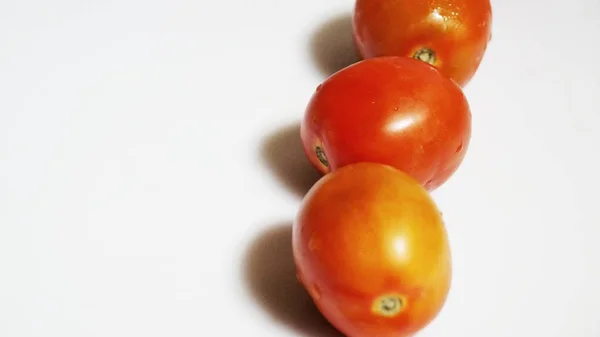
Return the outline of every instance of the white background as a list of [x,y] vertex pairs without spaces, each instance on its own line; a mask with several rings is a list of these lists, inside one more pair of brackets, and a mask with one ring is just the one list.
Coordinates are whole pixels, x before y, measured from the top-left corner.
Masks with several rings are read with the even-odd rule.
[[[5,0],[0,3],[0,337],[310,336],[323,337],[339,336],[325,324],[295,281],[290,253],[290,225],[302,197],[316,177],[300,152],[297,124],[314,89],[328,75],[353,61],[349,17],[352,0],[306,1],[260,0],[111,0],[79,1]],[[530,337],[600,337],[600,214],[597,191],[600,186],[600,126],[599,2],[595,0],[557,1],[494,0],[493,39],[478,73],[465,90],[473,111],[473,134],[467,158],[451,180],[433,194],[447,222],[454,258],[453,288],[443,312],[419,336]]]

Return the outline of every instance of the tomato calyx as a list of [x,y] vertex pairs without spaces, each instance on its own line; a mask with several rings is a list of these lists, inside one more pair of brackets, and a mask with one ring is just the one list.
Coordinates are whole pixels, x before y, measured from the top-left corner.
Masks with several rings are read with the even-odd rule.
[[380,316],[388,317],[392,317],[396,316],[402,312],[406,307],[406,299],[402,296],[395,294],[385,295],[376,298],[372,307],[372,312]]
[[316,146],[315,149],[315,153],[317,157],[321,164],[325,166],[325,167],[329,167],[329,164],[326,156],[324,151],[321,146]]
[[415,52],[413,55],[413,58],[427,63],[433,65],[435,64],[436,60],[436,56],[435,52],[431,49],[426,47],[423,47]]

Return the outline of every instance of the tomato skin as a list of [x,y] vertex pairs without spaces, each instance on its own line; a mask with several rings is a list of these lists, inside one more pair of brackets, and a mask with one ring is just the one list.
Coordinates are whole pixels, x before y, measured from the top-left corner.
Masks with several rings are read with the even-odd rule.
[[485,53],[488,43],[491,38],[492,12],[490,0],[356,0],[353,18],[353,37],[359,54],[364,58],[383,56],[399,56],[414,57],[419,50],[429,49],[434,52],[434,57],[428,60],[445,75],[452,78],[462,87],[466,86],[477,70]]
[[433,67],[423,62],[403,57],[382,57],[364,60],[342,69],[325,80],[309,101],[301,126],[301,134],[304,151],[313,165],[323,174],[352,163],[363,162],[376,162],[393,166],[409,174],[431,191],[446,182],[463,161],[471,137],[471,114],[469,105],[460,87]]
[[[294,223],[292,245],[298,277],[325,318],[340,331],[350,337],[408,337],[423,329],[438,315],[445,303],[451,284],[451,255],[446,231],[441,214],[427,191],[416,181],[404,173],[390,166],[374,163],[356,163],[326,175],[317,182],[305,197]],[[380,308],[377,299],[388,295],[393,299],[401,299],[401,305],[383,314],[373,308]]]

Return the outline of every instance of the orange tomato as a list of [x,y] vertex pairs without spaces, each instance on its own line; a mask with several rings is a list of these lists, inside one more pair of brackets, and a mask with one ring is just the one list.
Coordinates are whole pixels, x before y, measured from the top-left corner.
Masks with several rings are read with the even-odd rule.
[[452,78],[463,87],[469,82],[477,70],[485,53],[488,42],[491,38],[492,8],[489,0],[356,0],[353,19],[353,36],[359,54],[364,58],[383,56],[404,56],[416,58],[436,66],[445,75]]
[[301,134],[304,151],[313,165],[324,174],[346,165],[359,162],[375,162],[390,165],[405,172],[417,180],[429,190],[434,190],[448,180],[458,168],[466,154],[471,134],[471,114],[468,102],[460,87],[433,67],[423,62],[403,57],[381,57],[361,61],[343,69],[329,77],[314,93],[307,107],[301,126]]
[[439,210],[426,190],[416,181],[404,173],[390,166],[374,163],[359,163],[346,166],[325,176],[313,186],[303,201],[293,228],[293,251],[298,277],[325,318],[340,331],[350,337],[404,337],[411,336],[425,327],[439,314],[446,300],[451,282],[451,257],[446,230]]

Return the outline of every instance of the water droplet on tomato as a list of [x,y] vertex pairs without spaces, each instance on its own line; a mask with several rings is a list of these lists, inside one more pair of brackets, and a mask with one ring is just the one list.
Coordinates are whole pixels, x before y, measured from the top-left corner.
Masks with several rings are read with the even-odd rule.
[[460,153],[462,151],[463,147],[463,143],[461,141],[461,143],[458,147],[456,151],[456,153]]
[[430,188],[434,181],[435,180],[431,179],[427,181],[426,181],[424,185],[425,188],[428,189]]
[[319,300],[321,296],[321,291],[319,286],[315,284],[314,284],[310,290],[312,295],[315,299],[315,300]]

